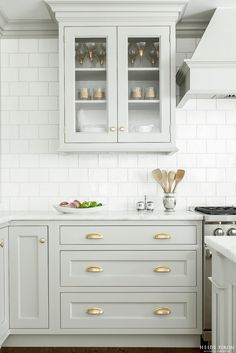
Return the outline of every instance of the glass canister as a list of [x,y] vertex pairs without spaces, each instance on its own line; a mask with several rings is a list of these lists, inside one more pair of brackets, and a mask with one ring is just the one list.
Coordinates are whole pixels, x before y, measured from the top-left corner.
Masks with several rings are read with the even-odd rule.
[[174,212],[174,209],[176,205],[176,200],[175,193],[164,193],[163,200],[163,204],[165,208],[165,212]]

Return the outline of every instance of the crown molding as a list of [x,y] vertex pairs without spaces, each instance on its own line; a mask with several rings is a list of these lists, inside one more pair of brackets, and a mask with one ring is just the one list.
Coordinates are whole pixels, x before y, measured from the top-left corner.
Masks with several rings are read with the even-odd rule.
[[58,22],[69,21],[84,21],[92,18],[97,21],[100,18],[109,20],[110,19],[118,19],[120,20],[126,16],[127,21],[133,17],[137,17],[140,13],[144,19],[148,19],[151,16],[156,16],[157,21],[160,19],[164,19],[167,21],[176,22],[181,19],[181,17],[185,10],[189,0],[44,0],[54,14]]
[[[58,37],[58,25],[55,16],[55,14],[51,7],[63,10],[61,5],[66,3],[68,9],[74,8],[78,4],[78,0],[72,0],[68,1],[62,0],[49,0],[44,2],[47,6],[51,19],[47,20],[9,20],[0,8],[0,36],[7,38],[27,38],[50,37]],[[115,7],[122,4],[122,9],[121,16],[123,16],[123,20],[125,20],[125,12],[129,8],[133,8],[134,4],[137,5],[141,14],[142,14],[144,4],[150,11],[150,17],[157,19],[157,9],[159,8],[160,13],[158,16],[159,20],[166,21],[167,17],[175,21],[180,18],[183,14],[187,5],[188,0],[181,1],[177,0],[164,1],[162,0],[111,0],[80,0],[79,3],[83,8],[83,10],[90,8],[90,21],[91,19],[91,7],[93,10],[94,16],[97,16],[94,6],[102,3],[107,9],[107,5]],[[179,38],[189,38],[193,37],[198,38],[202,36],[208,24],[207,22],[199,21],[178,21],[176,28],[176,36]],[[100,16],[106,17],[106,11],[100,11]],[[83,22],[83,18],[86,14],[84,11],[81,15],[81,22]],[[71,10],[69,15],[72,17],[76,17]],[[155,8],[155,12],[150,10]],[[64,16],[64,12],[59,15]],[[117,20],[115,16],[113,20]],[[65,20],[68,20],[67,15]]]

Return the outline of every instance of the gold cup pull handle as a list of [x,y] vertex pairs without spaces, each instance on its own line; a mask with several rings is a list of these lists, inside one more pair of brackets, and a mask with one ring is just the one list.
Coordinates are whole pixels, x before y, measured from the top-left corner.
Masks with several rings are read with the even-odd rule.
[[102,272],[103,272],[103,268],[102,268],[98,266],[90,266],[92,267],[87,267],[86,271],[89,272],[95,273]]
[[46,243],[46,239],[44,238],[40,238],[39,242],[42,244]]
[[171,239],[171,235],[166,233],[159,233],[154,235],[154,239]]
[[171,310],[170,309],[165,307],[162,307],[154,310],[154,314],[160,316],[166,315],[170,315],[171,314]]
[[171,272],[171,268],[170,268],[167,266],[159,266],[155,268],[154,271],[154,272],[161,273],[167,273]]
[[0,247],[4,248],[2,247],[4,247],[4,241],[2,240],[0,240]]
[[103,235],[98,233],[89,233],[91,234],[87,234],[86,237],[88,239],[102,239],[103,237]]
[[102,315],[104,313],[103,309],[95,307],[91,307],[93,308],[88,308],[86,311],[87,314],[90,315]]

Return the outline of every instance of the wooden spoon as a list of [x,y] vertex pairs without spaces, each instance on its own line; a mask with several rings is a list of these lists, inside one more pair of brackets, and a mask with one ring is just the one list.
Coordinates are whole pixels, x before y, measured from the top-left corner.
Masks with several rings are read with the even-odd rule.
[[168,192],[169,188],[168,181],[168,175],[166,170],[162,170],[162,179],[164,187],[164,191],[167,192]]
[[162,173],[160,169],[156,169],[152,171],[153,178],[160,184],[163,190],[164,191],[165,191],[162,177]]
[[173,171],[169,171],[168,174],[169,189],[168,192],[171,193],[172,191],[172,187],[174,183],[175,179],[175,177],[176,173]]
[[183,178],[185,174],[185,170],[179,169],[178,169],[175,176],[175,185],[172,192],[174,193],[176,189],[177,186]]

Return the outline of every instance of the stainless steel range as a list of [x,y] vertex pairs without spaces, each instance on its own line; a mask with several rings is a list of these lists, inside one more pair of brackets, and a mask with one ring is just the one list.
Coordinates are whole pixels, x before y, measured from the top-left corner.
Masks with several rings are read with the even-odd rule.
[[[196,211],[204,214],[203,229],[203,233],[204,237],[211,236],[236,236],[236,207],[196,207],[195,210]],[[212,274],[212,255],[210,251],[204,241],[203,256],[203,332],[202,336],[203,340],[211,343],[211,330],[212,326],[211,319],[211,304],[212,300],[211,295],[211,285],[208,279]]]

